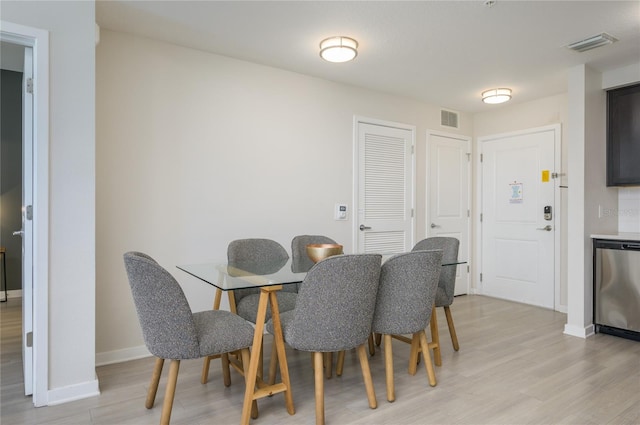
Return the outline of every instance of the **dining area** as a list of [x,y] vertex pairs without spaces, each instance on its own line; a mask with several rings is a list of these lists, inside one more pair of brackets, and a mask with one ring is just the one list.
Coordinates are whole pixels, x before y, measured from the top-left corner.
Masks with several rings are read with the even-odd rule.
[[[325,392],[330,394],[341,381],[355,377],[343,378],[345,369],[354,371],[353,362],[359,363],[360,392],[369,409],[376,409],[379,405],[369,359],[383,359],[386,401],[396,401],[393,344],[408,353],[396,375],[415,375],[421,362],[427,376],[422,378],[425,392],[437,386],[436,367],[442,364],[436,309],[443,306],[455,352],[459,347],[450,308],[452,302],[459,243],[455,238],[434,237],[418,242],[410,252],[344,254],[341,245],[325,235],[298,235],[291,240],[291,254],[278,242],[267,239],[237,239],[228,244],[226,261],[195,264],[175,264],[176,269],[216,288],[211,310],[193,313],[176,278],[146,253],[131,251],[124,254],[124,261],[146,346],[156,359],[145,403],[147,409],[153,409],[165,360],[171,361],[162,404],[161,425],[170,423],[176,389],[195,386],[177,378],[181,360],[203,359],[199,385],[220,385],[214,379],[213,362],[220,362],[224,387],[230,387],[233,368],[236,386],[244,385],[244,395],[237,409],[240,424],[259,423],[261,407],[274,410],[274,402],[296,423],[312,421],[310,417],[297,418],[296,403],[309,403],[308,396],[299,401],[296,394],[308,394],[309,390],[291,384],[300,378],[298,367],[293,380],[289,368],[290,358],[309,352],[304,375],[313,376],[313,393],[316,424],[325,424]],[[223,295],[229,300],[229,311],[220,309]],[[185,325],[192,338],[184,342],[181,327]]]

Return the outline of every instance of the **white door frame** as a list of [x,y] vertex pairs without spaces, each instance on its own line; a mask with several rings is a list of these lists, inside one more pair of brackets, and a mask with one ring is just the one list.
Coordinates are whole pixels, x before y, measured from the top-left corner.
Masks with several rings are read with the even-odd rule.
[[34,98],[33,105],[33,249],[33,393],[32,400],[35,406],[44,406],[48,404],[48,288],[49,202],[49,50],[49,33],[45,30],[25,26],[5,21],[0,21],[0,41],[31,47],[33,51]]
[[[432,217],[430,217],[430,195],[429,191],[430,187],[429,179],[430,149],[430,136],[437,136],[464,141],[466,142],[468,155],[471,155],[471,148],[472,138],[468,136],[433,130],[427,130],[426,135],[426,160],[425,164],[427,169],[426,174],[425,197],[425,237],[428,237],[429,229],[429,225],[432,221]],[[466,229],[467,235],[467,252],[465,253],[469,272],[467,272],[466,285],[466,294],[471,294],[471,273],[470,273],[472,262],[472,247],[471,218],[467,218],[467,225]],[[472,176],[471,161],[469,157],[467,164],[467,204],[470,211],[472,204]]]
[[[475,247],[477,254],[473,271],[472,280],[475,289],[474,293],[484,293],[480,277],[482,262],[482,224],[481,220],[483,193],[482,171],[481,156],[483,143],[492,140],[529,134],[552,130],[554,134],[554,170],[551,172],[561,174],[561,124],[552,125],[533,128],[518,131],[485,136],[477,138],[477,149],[475,149],[476,183],[476,195],[475,209],[478,213],[474,217],[475,233]],[[561,246],[561,219],[560,178],[552,178],[554,189],[554,218],[555,233],[554,238],[554,311],[563,311],[560,301],[560,292],[561,266],[560,262]]]
[[411,219],[411,243],[415,245],[416,235],[416,217],[415,213],[416,187],[416,157],[415,153],[416,139],[416,127],[412,125],[390,121],[383,120],[354,115],[353,134],[353,194],[352,205],[354,205],[353,213],[352,240],[352,245],[354,248],[354,252],[357,251],[359,239],[361,233],[358,222],[359,212],[359,202],[358,198],[359,192],[359,130],[359,124],[369,124],[407,130],[411,132],[411,144],[414,154],[412,155],[411,174],[410,178],[412,182],[411,205],[412,212]]

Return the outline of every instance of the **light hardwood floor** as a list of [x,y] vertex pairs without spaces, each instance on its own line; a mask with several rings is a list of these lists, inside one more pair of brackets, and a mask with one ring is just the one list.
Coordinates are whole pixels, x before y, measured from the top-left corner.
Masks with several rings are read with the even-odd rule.
[[[406,374],[409,345],[394,340],[396,402],[386,402],[383,354],[379,350],[370,360],[378,404],[375,410],[369,409],[356,352],[346,354],[344,376],[325,381],[326,424],[640,424],[640,343],[603,334],[584,340],[562,334],[566,318],[564,314],[530,306],[479,296],[461,296],[454,301],[452,311],[460,343],[460,352],[453,352],[443,311],[438,311],[444,364],[436,369],[438,385],[430,388],[422,363],[415,377]],[[101,392],[100,396],[55,406],[34,409],[30,398],[23,396],[19,332],[20,300],[12,299],[0,306],[2,325],[1,400],[1,424],[159,424],[165,379],[163,375],[154,410],[145,410],[144,401],[153,365],[152,357],[97,368]],[[242,377],[232,371],[232,387],[224,388],[218,360],[212,363],[209,383],[202,386],[199,381],[202,361],[182,361],[171,424],[237,424],[240,419],[244,386]],[[311,424],[315,422],[313,379],[309,354],[287,349],[296,414],[287,415],[282,394],[259,401],[260,416],[251,424]],[[270,352],[271,336],[265,336],[266,353]]]

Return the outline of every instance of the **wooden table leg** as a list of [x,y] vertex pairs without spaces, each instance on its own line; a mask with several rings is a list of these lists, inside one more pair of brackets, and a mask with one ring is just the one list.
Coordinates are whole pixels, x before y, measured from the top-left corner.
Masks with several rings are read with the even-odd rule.
[[[259,302],[249,365],[245,370],[247,384],[246,388],[241,420],[241,425],[249,425],[252,403],[259,398],[267,397],[276,393],[283,392],[288,413],[292,415],[295,413],[286,358],[276,294],[282,287],[281,285],[261,287]],[[274,343],[276,347],[282,382],[269,385],[263,382],[258,375],[258,370],[261,359],[264,326],[266,317],[267,305],[271,306],[272,317],[274,328]]]

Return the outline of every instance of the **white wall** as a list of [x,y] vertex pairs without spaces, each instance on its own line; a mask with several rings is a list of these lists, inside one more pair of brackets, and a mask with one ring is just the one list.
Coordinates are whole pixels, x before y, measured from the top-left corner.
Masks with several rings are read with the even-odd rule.
[[48,349],[49,389],[49,400],[55,402],[86,395],[97,389],[95,370],[95,122],[94,114],[95,96],[95,6],[93,2],[69,2],[47,1],[40,2],[6,1],[2,0],[2,20],[49,31],[49,91],[49,233],[49,345]]
[[[561,170],[553,170],[561,175],[560,186],[566,186],[567,158],[567,124],[568,116],[567,93],[514,105],[507,104],[490,111],[474,115],[474,138],[476,142],[481,137],[556,124],[561,124]],[[561,188],[560,222],[561,232],[561,251],[557,256],[561,261],[560,292],[560,299],[556,303],[560,310],[564,310],[567,303],[567,271],[566,267],[567,245],[567,198],[566,189]],[[479,179],[479,170],[475,169],[474,176]],[[476,151],[477,146],[473,146]]]
[[[440,108],[400,98],[121,33],[102,31],[97,49],[97,265],[97,351],[99,364],[144,354],[143,344],[121,256],[128,250],[141,250],[153,256],[181,282],[193,310],[211,309],[214,292],[213,288],[177,270],[175,265],[225,259],[227,243],[236,238],[257,237],[273,238],[290,250],[290,239],[297,234],[323,233],[345,244],[345,252],[352,252],[353,210],[347,222],[333,221],[334,202],[344,202],[352,206],[353,122],[355,115],[417,125],[418,197],[419,238],[424,236],[424,154],[426,129],[439,129]],[[460,134],[471,135],[471,118],[462,114]]]

